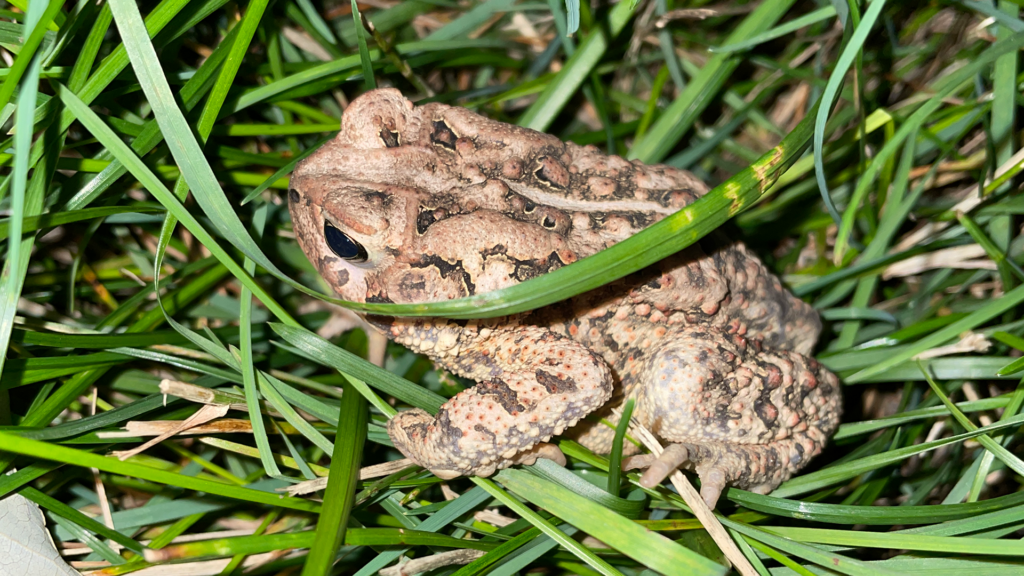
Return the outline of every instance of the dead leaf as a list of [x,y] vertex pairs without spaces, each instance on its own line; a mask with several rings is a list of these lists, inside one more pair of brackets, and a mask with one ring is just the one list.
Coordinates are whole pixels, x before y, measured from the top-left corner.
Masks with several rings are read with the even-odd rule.
[[60,556],[49,533],[45,527],[45,520],[39,506],[18,494],[13,494],[0,501],[0,576],[79,576],[79,573],[69,566]]

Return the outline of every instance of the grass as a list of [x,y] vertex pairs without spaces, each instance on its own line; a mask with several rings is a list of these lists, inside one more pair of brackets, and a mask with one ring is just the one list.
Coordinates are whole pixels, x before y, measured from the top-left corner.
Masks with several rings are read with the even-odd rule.
[[[0,497],[18,493],[43,508],[58,542],[82,544],[65,558],[85,574],[130,574],[182,562],[209,574],[372,574],[403,561],[459,550],[479,551],[436,574],[724,574],[728,554],[743,574],[1015,574],[1024,571],[1021,441],[1024,355],[1024,237],[1021,233],[1020,51],[1024,43],[1020,0],[913,3],[767,0],[721,4],[648,2],[618,4],[424,1],[192,0],[74,2],[13,0],[0,7],[0,118],[5,128],[0,177],[0,447]],[[715,187],[704,199],[614,248],[535,280],[477,298],[425,305],[364,305],[360,310],[408,315],[495,316],[555,302],[635,271],[721,227],[753,248],[796,294],[815,305],[826,322],[817,355],[846,384],[844,422],[823,455],[768,497],[730,488],[719,502],[718,519],[734,545],[721,549],[680,495],[668,488],[641,489],[636,474],[612,472],[609,458],[562,439],[568,469],[545,463],[446,483],[415,467],[361,480],[358,469],[398,459],[383,426],[398,407],[435,410],[464,384],[439,375],[425,359],[389,344],[382,369],[369,361],[371,341],[360,329],[320,337],[335,302],[295,244],[281,194],[292,165],[336,129],[345,103],[374,86],[397,86],[413,100],[445,102],[634,159],[688,168]],[[108,454],[145,443],[137,426],[194,417],[203,398],[232,410],[197,434],[177,434],[124,461]],[[282,495],[276,490],[327,473],[331,478],[320,498]],[[161,395],[171,385],[188,399]]]

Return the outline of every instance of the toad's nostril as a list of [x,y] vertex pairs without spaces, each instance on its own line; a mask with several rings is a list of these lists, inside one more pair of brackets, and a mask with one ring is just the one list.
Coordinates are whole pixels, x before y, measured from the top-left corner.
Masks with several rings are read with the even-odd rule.
[[299,202],[301,197],[298,191],[290,187],[288,194],[290,202],[295,203]]
[[399,133],[390,129],[387,127],[383,127],[380,131],[379,136],[385,147],[390,148],[397,147],[401,145]]

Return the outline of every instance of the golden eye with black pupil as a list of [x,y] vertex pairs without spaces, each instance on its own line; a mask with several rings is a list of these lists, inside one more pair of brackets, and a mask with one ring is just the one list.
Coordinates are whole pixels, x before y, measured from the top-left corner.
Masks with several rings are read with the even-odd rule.
[[367,261],[367,253],[363,246],[338,229],[329,222],[325,221],[324,226],[324,239],[328,246],[335,255],[345,260],[358,263]]

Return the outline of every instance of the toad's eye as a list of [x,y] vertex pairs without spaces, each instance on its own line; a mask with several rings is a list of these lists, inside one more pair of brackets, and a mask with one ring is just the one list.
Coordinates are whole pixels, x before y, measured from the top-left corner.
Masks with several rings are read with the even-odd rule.
[[367,254],[363,246],[338,229],[329,222],[325,221],[324,226],[324,239],[331,250],[339,257],[345,260],[359,263],[367,261]]

